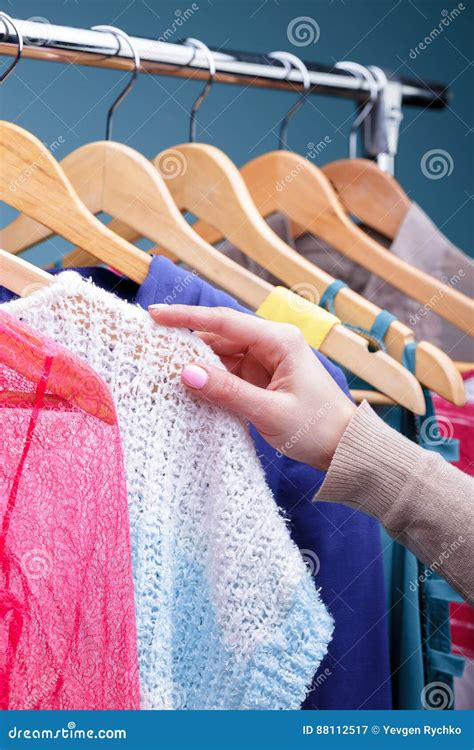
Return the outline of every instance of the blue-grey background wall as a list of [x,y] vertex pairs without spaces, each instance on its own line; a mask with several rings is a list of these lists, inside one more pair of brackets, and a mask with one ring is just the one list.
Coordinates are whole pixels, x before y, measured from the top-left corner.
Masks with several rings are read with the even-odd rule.
[[[14,17],[82,27],[103,23],[121,27],[130,34],[177,41],[190,35],[216,47],[262,52],[279,49],[291,51],[306,60],[330,64],[343,58],[381,66],[406,75],[445,82],[452,89],[453,103],[443,110],[406,109],[400,136],[397,177],[407,192],[422,206],[450,239],[472,255],[472,97],[472,3],[468,0],[459,4],[454,0],[236,0],[111,0],[2,0],[1,8]],[[85,142],[103,138],[107,108],[127,79],[123,72],[24,60],[0,90],[0,115],[29,129],[47,144],[62,141],[55,154],[59,159]],[[277,145],[277,122],[295,99],[294,93],[216,85],[200,111],[198,137],[223,149],[238,164]],[[151,157],[164,148],[188,139],[189,107],[203,83],[144,75],[114,118],[114,139],[125,142]],[[313,96],[295,117],[288,132],[291,149],[305,154],[308,142],[319,142],[327,136],[330,142],[318,158],[319,164],[348,155],[347,135],[353,113],[351,102],[323,96]],[[419,165],[424,154],[433,148],[448,152],[453,171],[440,179],[426,178]],[[316,22],[320,32],[318,40],[299,47],[289,41],[288,28],[293,19],[306,15]],[[424,50],[410,54],[455,6],[462,11]],[[31,259],[46,261],[59,256],[67,244],[56,240],[30,252]],[[2,207],[1,225],[15,215],[10,209]]]

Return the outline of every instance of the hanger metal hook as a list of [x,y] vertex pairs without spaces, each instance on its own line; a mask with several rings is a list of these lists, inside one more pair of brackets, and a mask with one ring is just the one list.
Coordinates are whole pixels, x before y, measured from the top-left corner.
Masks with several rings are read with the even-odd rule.
[[117,52],[119,52],[121,47],[120,40],[123,39],[128,45],[131,51],[134,62],[134,69],[131,78],[123,90],[112,104],[107,113],[106,134],[106,140],[110,140],[112,132],[112,121],[114,113],[117,108],[129,93],[137,81],[141,66],[140,58],[137,50],[133,44],[130,37],[123,31],[117,27],[106,25],[91,26],[92,30],[112,33],[117,39],[119,46]]
[[18,28],[10,16],[4,12],[0,10],[0,17],[3,21],[7,34],[9,33],[9,29],[8,24],[10,24],[13,28],[17,38],[17,51],[14,60],[0,76],[0,84],[4,82],[18,64],[22,56],[24,43],[23,41],[23,37]]
[[342,61],[337,63],[334,67],[351,73],[365,80],[369,87],[369,99],[361,109],[352,124],[349,135],[349,158],[356,158],[357,154],[357,134],[360,127],[370,113],[374,106],[380,90],[380,84],[371,69],[358,63],[349,61]]
[[268,54],[267,57],[277,60],[283,64],[285,68],[286,79],[288,78],[291,71],[292,67],[297,69],[301,72],[303,85],[303,92],[297,101],[286,114],[280,123],[279,140],[279,148],[285,150],[288,148],[286,138],[289,122],[292,118],[305,102],[311,85],[309,73],[308,69],[301,59],[294,54],[283,51],[275,51]]
[[377,66],[371,65],[368,69],[376,80],[378,87],[378,93],[386,87],[388,81],[387,76],[381,68]]
[[192,54],[188,62],[188,66],[194,60],[197,50],[202,50],[207,58],[209,71],[209,77],[200,93],[194,102],[191,109],[190,116],[190,128],[189,139],[191,143],[196,142],[196,125],[197,127],[196,115],[204,100],[209,94],[216,75],[216,68],[214,56],[208,46],[199,40],[194,38],[186,38],[183,45],[193,48]]

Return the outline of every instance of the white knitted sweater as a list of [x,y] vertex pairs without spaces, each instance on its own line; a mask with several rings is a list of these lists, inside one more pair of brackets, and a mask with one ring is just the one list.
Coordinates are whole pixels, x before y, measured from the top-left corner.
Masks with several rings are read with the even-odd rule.
[[333,624],[271,495],[246,428],[237,418],[194,397],[179,383],[182,366],[196,360],[220,364],[214,353],[190,332],[156,326],[145,311],[120,300],[72,272],[61,274],[50,286],[2,308],[65,345],[95,368],[110,386],[116,404],[123,441],[127,478],[135,591],[142,707],[148,709],[253,709],[298,709],[330,640]]

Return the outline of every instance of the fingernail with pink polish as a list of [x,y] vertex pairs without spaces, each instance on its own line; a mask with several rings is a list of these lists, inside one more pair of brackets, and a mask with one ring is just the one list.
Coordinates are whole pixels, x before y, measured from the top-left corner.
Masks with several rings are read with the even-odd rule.
[[204,387],[208,380],[208,374],[205,369],[196,365],[187,365],[182,371],[182,381],[188,386],[196,389],[200,389]]
[[152,314],[158,314],[164,309],[169,307],[168,305],[159,303],[161,304],[157,304],[149,305],[148,307],[148,311]]

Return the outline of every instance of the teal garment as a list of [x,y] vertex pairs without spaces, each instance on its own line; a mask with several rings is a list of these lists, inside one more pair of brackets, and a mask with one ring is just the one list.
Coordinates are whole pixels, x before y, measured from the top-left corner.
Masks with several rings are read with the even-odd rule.
[[[425,683],[422,606],[423,602],[423,583],[420,579],[422,566],[412,552],[392,539],[386,531],[382,530],[382,541],[387,597],[387,607],[389,627],[389,641],[392,681],[392,701],[394,710],[422,709],[422,694]],[[376,410],[384,421],[399,432],[412,439],[414,435],[414,421],[412,415],[401,407],[381,407]]]
[[[420,565],[422,586],[420,590],[421,596],[422,639],[424,652],[425,686],[421,699],[423,707],[427,709],[454,709],[454,676],[461,676],[464,668],[464,659],[451,653],[450,615],[449,602],[459,600],[459,595],[438,574],[428,567]],[[426,414],[422,417],[417,416],[413,417],[415,432],[414,440],[426,449],[437,451],[446,461],[455,462],[459,461],[459,440],[443,437],[439,428],[430,391],[424,388],[426,407]],[[411,372],[415,373],[416,342],[405,345],[403,363]]]

